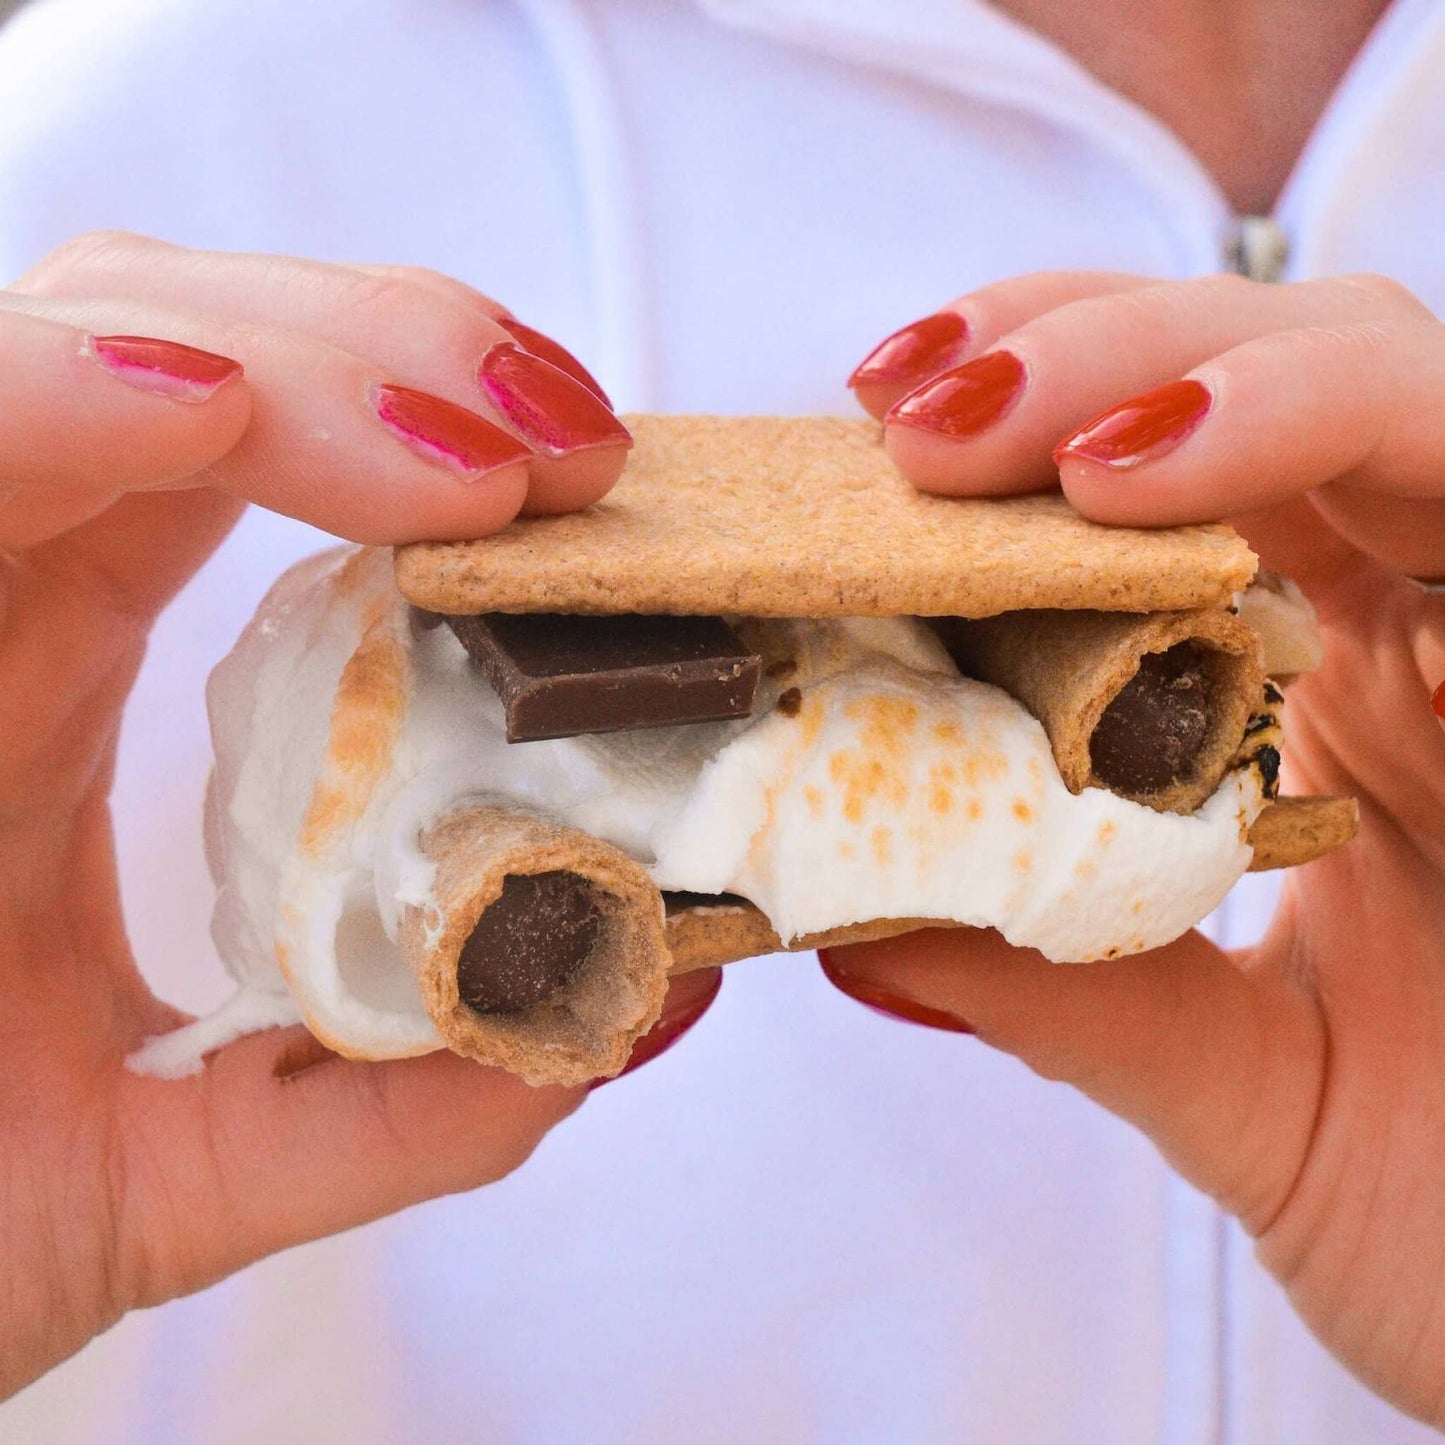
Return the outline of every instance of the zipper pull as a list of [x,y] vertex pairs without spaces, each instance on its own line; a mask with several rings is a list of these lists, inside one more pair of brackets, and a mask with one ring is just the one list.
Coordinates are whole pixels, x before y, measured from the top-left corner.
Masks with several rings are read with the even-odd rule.
[[1273,284],[1281,281],[1289,258],[1289,241],[1282,227],[1269,215],[1245,215],[1240,217],[1236,236],[1225,250],[1225,268],[1254,281]]

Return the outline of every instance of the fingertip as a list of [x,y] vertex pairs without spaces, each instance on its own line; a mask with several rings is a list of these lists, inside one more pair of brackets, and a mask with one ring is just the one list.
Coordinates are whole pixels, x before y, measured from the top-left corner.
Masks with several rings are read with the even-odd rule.
[[1161,386],[1119,403],[1096,416],[1054,447],[1053,456],[1065,494],[1078,511],[1095,520],[1118,525],[1161,526],[1209,519],[1210,499],[1187,486],[1175,467],[1159,468],[1200,429],[1215,408],[1215,392],[1198,378],[1188,377]]
[[397,546],[417,542],[462,542],[479,540],[502,529],[522,512],[530,482],[528,463],[523,460],[470,478],[440,477],[409,480],[403,496],[350,496],[343,500],[329,499],[325,510],[313,506],[291,505],[278,498],[268,498],[266,505],[297,516],[344,539],[369,546]]
[[903,326],[875,346],[854,369],[847,382],[864,409],[880,421],[895,404],[936,375],[959,364],[967,352],[971,339],[967,320],[956,310],[945,309]]
[[427,529],[428,534],[406,540],[470,541],[488,536],[502,529],[524,511],[531,486],[531,471],[529,461],[521,460],[463,481],[461,498],[448,498],[445,511]]
[[977,1030],[958,1014],[926,1003],[897,988],[881,984],[870,974],[866,955],[854,961],[842,950],[818,949],[818,960],[828,981],[841,992],[872,1011],[889,1018],[945,1032],[975,1035]]
[[525,516],[557,515],[580,510],[598,501],[609,492],[622,475],[633,444],[629,433],[625,439],[576,451],[560,457],[535,456],[531,459],[528,484],[521,512]]
[[903,477],[919,491],[943,497],[1009,496],[1049,489],[1055,484],[1052,469],[1043,474],[1027,460],[1022,466],[1009,447],[981,446],[967,440],[958,440],[897,418],[895,414],[884,426],[884,445],[888,456]]
[[1021,358],[1011,350],[995,350],[933,377],[894,405],[885,417],[885,446],[898,469],[919,489],[945,495],[1003,494],[1036,489],[1041,485],[1029,446],[1021,444],[1012,426],[1000,426],[1014,413],[1030,388],[1030,371]]
[[525,504],[530,484],[531,453],[526,445],[477,413],[441,397],[393,383],[379,383],[370,389],[371,408],[384,427],[406,450],[429,464],[425,478],[439,485],[413,495],[412,506],[382,518],[383,535],[353,539],[386,545],[416,541],[470,540],[491,534],[511,521]]
[[907,395],[914,388],[905,382],[850,380],[849,387],[858,402],[867,413],[880,422],[884,420],[889,410]]
[[885,423],[883,437],[885,450],[898,471],[918,490],[941,495],[978,495],[983,489],[970,473],[966,449],[938,434],[902,421],[890,420]]

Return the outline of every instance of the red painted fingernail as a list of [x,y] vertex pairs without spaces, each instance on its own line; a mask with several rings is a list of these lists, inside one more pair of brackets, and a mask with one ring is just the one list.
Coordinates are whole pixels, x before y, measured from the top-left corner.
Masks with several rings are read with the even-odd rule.
[[941,312],[923,318],[897,330],[876,346],[855,369],[847,383],[851,389],[865,383],[889,383],[916,386],[959,362],[967,344],[968,328],[965,319],[955,312]]
[[1058,446],[1053,454],[1056,462],[1079,457],[1118,469],[1127,469],[1166,455],[1191,435],[1209,413],[1214,396],[1200,381],[1188,379],[1168,384],[1141,395],[1103,413]]
[[1442,681],[1435,690],[1432,696],[1432,708],[1440,722],[1445,726],[1445,680]]
[[242,374],[242,365],[230,358],[172,341],[138,336],[89,336],[83,346],[84,353],[127,384],[173,399],[189,402],[204,402],[229,380]]
[[1028,379],[1021,360],[1009,351],[994,351],[933,378],[899,401],[885,417],[889,424],[903,424],[952,438],[973,438],[996,424],[1018,402]]
[[722,985],[722,967],[707,970],[713,976],[700,986],[702,990],[674,1013],[664,1013],[648,1032],[640,1037],[633,1046],[628,1062],[616,1076],[594,1080],[589,1086],[589,1091],[629,1074],[672,1048],[704,1015],[715,999]]
[[610,409],[611,403],[605,391],[580,361],[568,350],[547,335],[511,317],[499,319],[498,323],[528,352],[545,360],[571,376],[591,391]]
[[951,1013],[929,1006],[882,988],[871,981],[852,976],[840,966],[831,950],[818,949],[818,958],[825,974],[833,985],[859,1003],[885,1016],[944,1031],[972,1035],[977,1031],[964,1020]]
[[478,380],[486,395],[512,428],[536,451],[554,458],[590,448],[607,445],[631,445],[631,435],[609,408],[600,403],[596,395],[556,366],[508,341],[491,346],[480,363]]
[[373,390],[372,401],[379,419],[413,451],[473,480],[505,466],[529,460],[531,453],[523,443],[476,413],[437,396],[395,384],[381,384]]

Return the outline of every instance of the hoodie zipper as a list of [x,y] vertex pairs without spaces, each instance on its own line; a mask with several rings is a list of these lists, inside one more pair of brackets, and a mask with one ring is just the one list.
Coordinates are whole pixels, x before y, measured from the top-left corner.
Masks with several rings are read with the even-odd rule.
[[1238,217],[1235,236],[1225,248],[1224,268],[1253,281],[1272,284],[1282,281],[1289,262],[1290,252],[1289,238],[1281,224],[1271,215],[1244,214]]

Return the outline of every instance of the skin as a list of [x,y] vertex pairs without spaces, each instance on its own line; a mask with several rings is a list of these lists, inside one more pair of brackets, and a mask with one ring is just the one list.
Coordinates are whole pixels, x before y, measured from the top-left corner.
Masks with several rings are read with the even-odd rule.
[[1068,4],[1053,0],[992,0],[993,5],[1059,45],[1111,88],[1129,97],[1175,132],[1214,177],[1239,214],[1268,214],[1327,101],[1386,6],[1386,0],[1334,0],[1323,6],[1304,0],[1093,0],[1087,4]]
[[[585,1089],[538,1089],[445,1052],[384,1064],[340,1060],[298,1027],[264,1032],[217,1051],[202,1074],[170,1082],[128,1074],[122,1060],[147,1037],[184,1021],[147,989],[128,946],[119,900],[108,801],[120,714],[155,616],[230,530],[248,499],[370,543],[486,534],[536,499],[548,510],[580,506],[610,488],[623,463],[616,449],[513,465],[472,481],[399,443],[370,410],[369,385],[391,380],[485,411],[472,379],[478,357],[501,333],[496,304],[451,280],[423,273],[188,252],[132,237],[102,235],[61,250],[0,299],[0,641],[0,1098],[0,1398],[14,1392],[131,1310],[199,1289],[269,1252],[353,1226],[437,1194],[472,1188],[510,1173],[585,1097]],[[85,333],[171,337],[245,363],[205,401],[178,401],[129,385],[83,354]],[[680,981],[634,1060],[651,1058],[706,1006],[718,977],[707,971]]]
[[[1430,709],[1431,691],[1445,675],[1445,598],[1425,595],[1403,575],[1445,576],[1445,485],[1437,461],[1445,436],[1436,400],[1445,386],[1445,327],[1395,283],[1369,276],[1270,288],[1227,276],[1168,286],[1119,276],[1071,274],[1016,278],[952,303],[969,320],[975,353],[1008,349],[1026,364],[1025,391],[992,427],[963,440],[890,421],[885,436],[893,457],[921,489],[951,495],[984,495],[1061,485],[1079,511],[1102,522],[1149,526],[1232,516],[1268,566],[1295,576],[1319,609],[1326,663],[1289,692],[1284,792],[1355,795],[1363,828],[1354,845],[1291,873],[1276,917],[1260,946],[1227,955],[1196,933],[1137,958],[1062,968],[987,931],[936,931],[830,953],[828,975],[844,990],[916,1020],[920,1006],[1017,1056],[1045,1077],[1069,1082],[1146,1133],[1175,1168],[1241,1220],[1303,1319],[1339,1358],[1384,1397],[1421,1418],[1445,1426],[1445,808],[1445,736]],[[1181,443],[1122,468],[1051,450],[1105,408],[1186,376],[1213,395],[1209,413]]]

